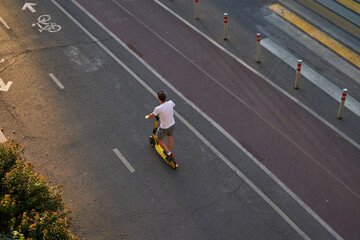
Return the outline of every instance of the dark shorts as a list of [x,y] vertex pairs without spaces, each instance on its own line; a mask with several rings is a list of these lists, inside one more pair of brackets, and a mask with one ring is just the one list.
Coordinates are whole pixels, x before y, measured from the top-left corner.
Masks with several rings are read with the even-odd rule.
[[172,136],[174,127],[175,127],[175,124],[170,127],[166,129],[163,129],[159,127],[157,130],[156,135],[158,139],[162,139],[166,136]]

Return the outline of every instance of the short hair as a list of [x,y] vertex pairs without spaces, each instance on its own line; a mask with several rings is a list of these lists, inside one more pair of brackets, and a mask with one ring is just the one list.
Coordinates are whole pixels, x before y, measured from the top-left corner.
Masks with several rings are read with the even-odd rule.
[[162,91],[160,91],[156,94],[158,95],[158,99],[163,102],[166,100],[166,96],[164,92]]

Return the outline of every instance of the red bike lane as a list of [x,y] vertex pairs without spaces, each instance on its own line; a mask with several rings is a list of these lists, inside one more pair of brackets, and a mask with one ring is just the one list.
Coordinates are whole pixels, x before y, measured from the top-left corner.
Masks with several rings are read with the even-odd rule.
[[260,77],[225,53],[152,1],[145,0],[129,1],[100,1],[78,0],[80,4],[149,64],[184,95],[220,125],[270,170],[313,210],[343,237],[347,239],[360,239],[360,231],[356,229],[360,226],[360,187],[359,164],[360,151],[308,112],[266,82]]

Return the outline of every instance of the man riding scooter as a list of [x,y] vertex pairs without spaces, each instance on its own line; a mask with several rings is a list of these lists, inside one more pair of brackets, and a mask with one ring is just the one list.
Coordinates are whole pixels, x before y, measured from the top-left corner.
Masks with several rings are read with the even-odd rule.
[[[158,99],[161,104],[155,108],[151,114],[145,116],[146,119],[150,119],[156,116],[160,116],[160,127],[158,128],[156,133],[157,139],[160,145],[164,150],[167,160],[174,158],[174,154],[172,152],[173,145],[173,141],[172,136],[175,125],[173,109],[175,105],[172,100],[166,101],[166,94],[162,91],[157,92]],[[168,147],[163,139],[166,135],[167,139]]]

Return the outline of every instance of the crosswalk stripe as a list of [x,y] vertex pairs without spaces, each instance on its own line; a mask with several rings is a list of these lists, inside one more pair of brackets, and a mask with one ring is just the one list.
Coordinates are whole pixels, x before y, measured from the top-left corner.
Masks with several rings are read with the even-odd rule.
[[355,25],[349,22],[343,18],[319,4],[311,0],[298,0],[298,3],[299,2],[308,8],[312,10],[334,24],[348,32],[359,39],[360,39],[360,29]]
[[340,43],[321,31],[310,24],[301,18],[297,16],[290,11],[278,4],[275,4],[268,7],[278,14],[314,38],[331,49],[338,54],[359,68],[360,68],[360,56],[355,53],[345,46]]
[[[342,29],[336,27],[331,23],[325,19],[299,3],[295,0],[280,0],[281,4],[296,13],[301,17],[305,19],[311,19],[311,23],[321,29],[329,35],[338,40],[345,45],[349,47],[356,52],[360,54],[360,40],[351,35]],[[320,0],[323,1],[329,1],[327,0]],[[347,11],[351,11],[348,8]],[[359,17],[360,20],[360,16]]]
[[353,11],[347,7],[336,1],[322,0],[316,0],[317,2],[331,11],[335,12],[338,15],[352,23],[360,27],[360,16],[354,11]]
[[335,0],[340,3],[341,3],[341,4],[359,14],[360,14],[360,4],[357,3],[353,1],[349,0]]

